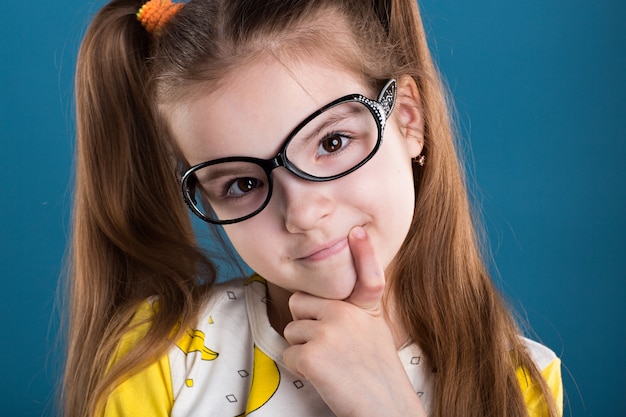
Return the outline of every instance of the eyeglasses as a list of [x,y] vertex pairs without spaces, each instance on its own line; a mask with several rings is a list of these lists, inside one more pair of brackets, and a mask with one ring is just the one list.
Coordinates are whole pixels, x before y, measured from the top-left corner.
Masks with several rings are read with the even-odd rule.
[[268,160],[244,156],[220,158],[194,165],[185,172],[181,180],[183,197],[192,212],[204,221],[214,224],[232,224],[248,219],[262,211],[269,203],[272,193],[272,170],[282,166],[298,177],[313,182],[331,181],[345,176],[361,167],[374,156],[380,147],[385,126],[395,104],[397,84],[392,78],[382,89],[376,101],[358,94],[348,95],[335,100],[313,113],[304,120],[290,133],[276,156]]

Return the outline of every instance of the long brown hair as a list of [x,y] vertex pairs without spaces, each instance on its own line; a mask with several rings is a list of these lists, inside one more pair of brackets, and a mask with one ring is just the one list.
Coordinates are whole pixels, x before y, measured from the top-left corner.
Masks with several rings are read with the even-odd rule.
[[[140,5],[133,1],[115,1],[104,8],[93,21],[80,49],[76,79],[77,138],[71,273],[69,286],[70,300],[67,362],[63,386],[65,416],[93,415],[97,402],[128,370],[136,368],[168,347],[168,337],[180,320],[184,325],[194,318],[216,275],[213,267],[196,247],[190,223],[177,187],[176,166],[163,136],[163,130],[153,111],[154,95],[147,83],[150,71],[147,65],[151,42],[149,35],[132,18]],[[115,366],[107,372],[110,359],[138,305],[150,297],[159,298],[159,307],[148,335]]]
[[[416,208],[411,229],[388,277],[391,294],[397,302],[400,316],[413,341],[421,347],[436,372],[434,408],[435,416],[527,416],[515,369],[522,365],[542,390],[548,402],[551,416],[557,415],[549,390],[519,337],[519,331],[489,278],[481,253],[461,165],[457,156],[446,96],[431,57],[415,0],[278,1],[230,0],[190,0],[156,37],[146,32],[134,17],[142,3],[132,0],[115,0],[101,10],[92,22],[80,50],[76,79],[77,103],[77,163],[71,282],[69,349],[64,384],[64,400],[66,416],[90,416],[119,379],[140,368],[167,351],[172,329],[192,323],[215,281],[215,268],[195,243],[189,219],[176,184],[177,154],[168,131],[164,108],[198,90],[198,85],[214,86],[226,72],[260,52],[297,55],[322,45],[333,45],[322,52],[357,72],[372,85],[408,73],[418,82],[424,114],[426,167],[415,171]],[[150,297],[158,297],[159,307],[145,338],[109,370],[109,362],[138,305]],[[334,12],[345,24],[346,36],[340,36],[326,17]]]

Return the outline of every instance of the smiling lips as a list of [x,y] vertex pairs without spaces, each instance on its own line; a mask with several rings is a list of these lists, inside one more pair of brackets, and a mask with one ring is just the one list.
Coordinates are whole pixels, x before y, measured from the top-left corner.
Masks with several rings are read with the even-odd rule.
[[301,260],[314,262],[315,261],[320,261],[328,258],[342,251],[348,244],[348,238],[344,238],[328,246],[314,251],[310,254],[299,259]]

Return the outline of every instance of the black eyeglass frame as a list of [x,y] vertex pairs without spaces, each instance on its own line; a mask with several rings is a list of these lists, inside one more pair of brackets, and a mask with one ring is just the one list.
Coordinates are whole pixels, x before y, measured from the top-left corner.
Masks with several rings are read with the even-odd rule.
[[[253,217],[264,209],[268,204],[271,198],[273,189],[272,172],[275,168],[283,167],[298,177],[313,182],[323,182],[335,180],[345,176],[360,168],[372,158],[380,148],[386,123],[394,108],[397,92],[397,83],[395,79],[390,79],[381,90],[377,100],[372,100],[360,94],[352,94],[341,97],[329,103],[311,114],[296,126],[286,138],[277,155],[270,159],[264,159],[242,156],[228,157],[207,161],[190,167],[182,176],[180,182],[183,197],[188,207],[195,215],[204,221],[212,224],[223,225],[237,223]],[[348,102],[361,102],[370,112],[376,121],[378,133],[378,139],[373,149],[363,160],[353,167],[336,175],[325,177],[314,176],[303,171],[287,159],[286,150],[292,140],[305,125],[322,113],[333,107]],[[198,209],[194,190],[195,172],[208,166],[226,162],[244,162],[253,163],[261,167],[265,173],[268,180],[268,186],[267,195],[260,207],[248,215],[228,220],[216,220],[208,218],[202,211]]]

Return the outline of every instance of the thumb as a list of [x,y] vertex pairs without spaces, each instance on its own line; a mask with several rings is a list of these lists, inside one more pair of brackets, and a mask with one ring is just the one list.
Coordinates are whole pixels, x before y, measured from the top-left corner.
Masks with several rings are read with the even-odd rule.
[[353,291],[346,301],[365,310],[376,312],[379,307],[385,287],[385,280],[384,273],[376,257],[375,251],[371,241],[365,230],[360,226],[352,229],[349,234],[348,239],[355,267],[357,278]]

